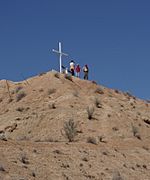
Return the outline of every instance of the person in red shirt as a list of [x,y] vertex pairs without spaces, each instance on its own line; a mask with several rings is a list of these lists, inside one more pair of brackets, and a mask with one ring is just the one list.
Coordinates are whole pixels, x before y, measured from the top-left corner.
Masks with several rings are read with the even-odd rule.
[[76,77],[80,78],[78,77],[80,77],[80,73],[81,69],[78,63],[75,69],[76,71]]

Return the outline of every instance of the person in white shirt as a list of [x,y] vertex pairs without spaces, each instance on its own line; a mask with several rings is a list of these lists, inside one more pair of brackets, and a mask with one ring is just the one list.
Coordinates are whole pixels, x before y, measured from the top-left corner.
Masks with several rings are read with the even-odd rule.
[[73,77],[75,73],[74,74],[75,64],[73,60],[71,60],[70,65],[70,70]]

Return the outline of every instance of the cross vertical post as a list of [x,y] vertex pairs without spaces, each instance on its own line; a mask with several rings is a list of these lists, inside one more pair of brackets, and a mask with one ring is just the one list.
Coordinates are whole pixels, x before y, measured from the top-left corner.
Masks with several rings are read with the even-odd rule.
[[59,59],[60,67],[60,72],[61,74],[62,66],[62,56],[61,51],[62,53],[61,48],[61,42],[59,42],[59,51],[60,55]]
[[60,70],[60,74],[62,71],[62,56],[65,55],[63,56],[68,56],[68,54],[62,52],[62,46],[60,41],[58,45],[58,50],[53,49],[52,51],[58,54],[59,54],[59,58]]

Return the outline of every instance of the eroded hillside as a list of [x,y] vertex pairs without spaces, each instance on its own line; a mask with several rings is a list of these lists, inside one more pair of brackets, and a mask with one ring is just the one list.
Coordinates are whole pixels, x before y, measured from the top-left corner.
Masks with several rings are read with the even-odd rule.
[[[55,72],[48,72],[21,82],[16,83],[3,80],[0,81],[0,156],[0,175],[1,179],[9,179],[13,180],[24,179],[46,179],[50,180],[59,179],[71,179],[75,180],[90,179],[104,180],[111,179],[115,180],[122,179],[139,179],[150,180],[150,104],[133,96],[129,93],[125,93],[98,85],[94,82],[82,80],[77,78],[71,78]],[[70,120],[71,118],[77,126],[76,136],[74,137],[73,142],[68,142],[69,140],[64,135],[64,123]]]

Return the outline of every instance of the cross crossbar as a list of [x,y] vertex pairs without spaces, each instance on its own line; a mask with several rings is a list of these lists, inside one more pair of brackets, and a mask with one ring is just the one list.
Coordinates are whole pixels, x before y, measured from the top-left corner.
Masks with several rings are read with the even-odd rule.
[[52,51],[58,54],[59,54],[59,58],[60,68],[60,74],[62,71],[62,56],[65,55],[63,56],[68,56],[68,54],[62,52],[62,46],[60,41],[59,43],[58,50],[53,49]]

